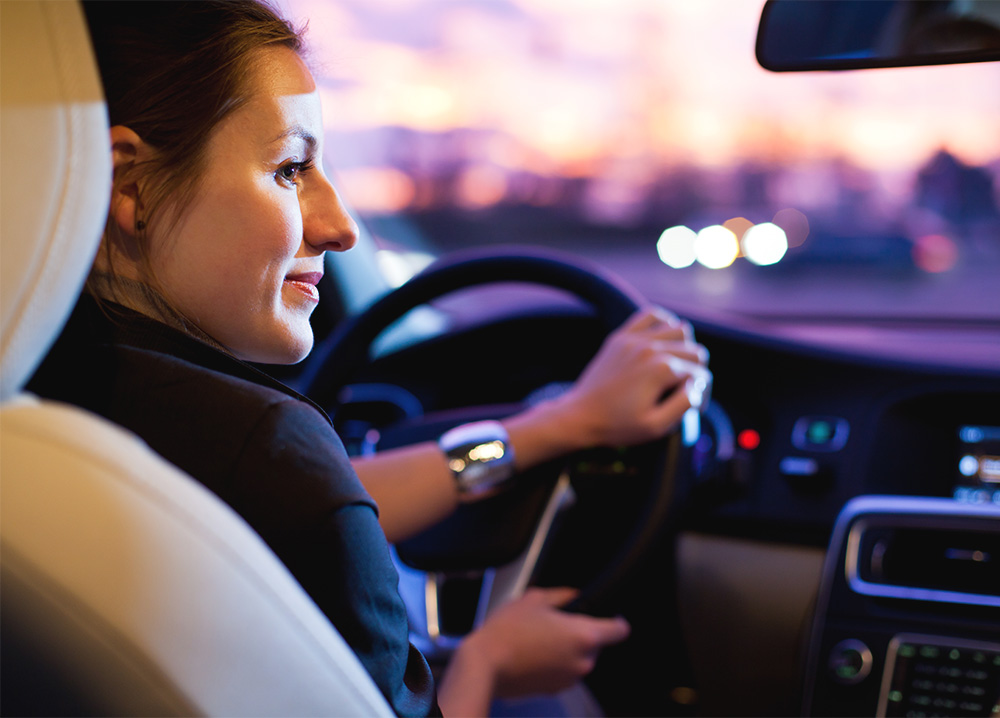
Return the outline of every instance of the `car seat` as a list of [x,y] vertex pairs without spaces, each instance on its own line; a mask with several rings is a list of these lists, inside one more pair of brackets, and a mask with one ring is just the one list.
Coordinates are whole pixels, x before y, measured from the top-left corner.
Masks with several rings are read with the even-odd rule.
[[107,116],[83,14],[77,2],[0,2],[2,121],[2,231],[0,249],[0,611],[2,637],[0,710],[5,715],[345,715],[388,716],[391,710],[350,649],[277,558],[241,518],[199,484],[162,460],[130,433],[80,409],[31,397],[21,390],[71,311],[98,245],[110,195],[111,172]]

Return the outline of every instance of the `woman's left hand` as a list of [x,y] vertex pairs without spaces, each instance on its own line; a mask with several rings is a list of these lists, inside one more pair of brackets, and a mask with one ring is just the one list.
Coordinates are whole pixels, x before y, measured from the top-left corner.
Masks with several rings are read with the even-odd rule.
[[565,612],[560,608],[579,594],[575,588],[529,588],[523,596],[500,607],[475,631],[462,642],[447,669],[440,685],[439,702],[445,715],[477,716],[488,714],[489,699],[555,693],[572,685],[591,671],[601,650],[606,646],[624,641],[630,633],[630,625],[622,618],[601,618]]

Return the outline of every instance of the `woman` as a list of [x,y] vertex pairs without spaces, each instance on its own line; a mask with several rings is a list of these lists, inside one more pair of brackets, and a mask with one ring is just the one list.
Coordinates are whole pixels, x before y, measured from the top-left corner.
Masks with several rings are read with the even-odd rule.
[[[134,431],[157,451],[220,495],[260,533],[338,628],[398,714],[486,714],[491,697],[559,690],[589,671],[601,647],[624,639],[630,630],[624,621],[566,614],[557,609],[573,595],[569,590],[536,590],[500,609],[457,650],[436,692],[427,663],[408,642],[406,618],[386,543],[421,530],[449,513],[460,500],[476,500],[483,486],[450,468],[438,444],[421,445],[352,465],[322,410],[245,362],[294,363],[305,357],[313,343],[308,317],[316,306],[324,252],[350,250],[358,233],[320,164],[323,140],[319,98],[297,34],[268,7],[252,0],[192,2],[94,3],[86,6],[108,100],[115,176],[107,226],[88,286],[62,336],[31,384],[33,392],[83,405]],[[683,386],[689,376],[703,371],[704,351],[690,340],[689,331],[670,315],[646,311],[612,335],[567,396],[495,425],[472,429],[498,432],[516,466],[491,467],[489,490],[507,474],[583,446],[638,443],[667,432],[691,404]]]

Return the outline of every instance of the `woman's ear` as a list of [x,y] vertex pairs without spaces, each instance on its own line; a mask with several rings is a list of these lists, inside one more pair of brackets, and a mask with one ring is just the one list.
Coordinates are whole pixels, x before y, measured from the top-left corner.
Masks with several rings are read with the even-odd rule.
[[138,223],[142,221],[138,179],[131,171],[148,151],[141,138],[128,127],[117,125],[110,129],[110,138],[112,154],[114,177],[110,210],[112,217],[123,235],[130,238],[135,237]]

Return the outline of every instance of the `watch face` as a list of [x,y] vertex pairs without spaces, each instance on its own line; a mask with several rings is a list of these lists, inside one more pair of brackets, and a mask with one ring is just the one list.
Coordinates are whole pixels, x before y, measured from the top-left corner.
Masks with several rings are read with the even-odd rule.
[[445,433],[439,441],[439,446],[446,455],[449,467],[455,476],[457,488],[460,494],[477,496],[492,490],[513,475],[513,450],[507,445],[508,437],[500,422],[486,421],[462,425]]

